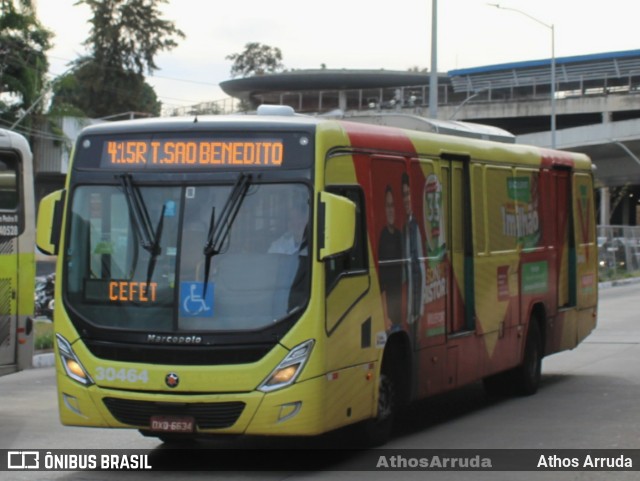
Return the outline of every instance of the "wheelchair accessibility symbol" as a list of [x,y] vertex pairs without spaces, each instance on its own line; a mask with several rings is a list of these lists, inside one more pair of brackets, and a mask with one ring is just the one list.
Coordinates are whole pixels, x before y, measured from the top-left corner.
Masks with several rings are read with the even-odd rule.
[[214,284],[208,283],[205,295],[203,296],[203,291],[204,283],[200,282],[180,282],[180,315],[183,317],[213,317]]

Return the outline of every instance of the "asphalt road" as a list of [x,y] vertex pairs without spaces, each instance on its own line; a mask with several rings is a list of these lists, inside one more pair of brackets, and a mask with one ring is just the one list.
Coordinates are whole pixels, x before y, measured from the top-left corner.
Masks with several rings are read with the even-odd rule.
[[[640,284],[601,290],[598,328],[575,350],[554,355],[544,360],[542,386],[536,396],[495,400],[488,398],[479,384],[421,402],[404,412],[392,440],[384,448],[393,449],[640,449]],[[640,471],[609,472],[581,471],[559,472],[411,472],[353,471],[367,454],[356,450],[319,462],[321,469],[313,472],[252,472],[245,469],[258,459],[263,448],[277,448],[282,454],[301,457],[322,456],[326,453],[319,449],[341,447],[348,438],[348,432],[339,432],[319,439],[307,440],[288,440],[240,439],[202,444],[198,447],[215,448],[211,456],[220,458],[221,448],[240,448],[247,451],[230,472],[186,473],[164,472],[143,473],[99,472],[0,472],[0,479],[23,480],[41,480],[58,479],[74,481],[89,480],[168,479],[324,479],[353,480],[404,479],[465,480],[640,480]],[[136,431],[64,427],[58,421],[53,367],[25,371],[0,378],[0,449],[152,449],[156,455],[172,454],[158,440],[141,437]],[[294,448],[312,448],[305,452]]]

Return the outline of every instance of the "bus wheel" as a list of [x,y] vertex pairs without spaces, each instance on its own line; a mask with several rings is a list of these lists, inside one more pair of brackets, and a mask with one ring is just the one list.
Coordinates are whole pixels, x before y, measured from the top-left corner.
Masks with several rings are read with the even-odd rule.
[[510,370],[492,375],[483,379],[483,386],[487,394],[491,397],[506,397],[514,394],[523,395],[531,395],[536,393],[540,383],[541,375],[541,364],[543,355],[542,348],[542,339],[537,318],[533,316],[530,321],[526,342],[523,362],[517,367]]
[[385,444],[391,435],[394,420],[399,400],[397,380],[389,370],[383,368],[379,382],[378,402],[377,413],[376,417],[365,421],[362,426],[362,435],[364,443],[368,446],[379,446]]
[[542,340],[540,329],[537,318],[533,315],[530,320],[526,342],[523,362],[514,372],[514,386],[517,394],[524,395],[531,395],[536,393],[539,387],[541,378],[541,367],[543,355]]

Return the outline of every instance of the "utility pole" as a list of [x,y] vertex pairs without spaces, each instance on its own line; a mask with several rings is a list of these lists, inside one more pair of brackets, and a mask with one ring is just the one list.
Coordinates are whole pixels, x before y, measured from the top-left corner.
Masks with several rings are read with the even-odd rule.
[[438,87],[437,52],[437,0],[432,0],[432,11],[431,34],[431,65],[429,91],[429,117],[437,120],[438,112]]

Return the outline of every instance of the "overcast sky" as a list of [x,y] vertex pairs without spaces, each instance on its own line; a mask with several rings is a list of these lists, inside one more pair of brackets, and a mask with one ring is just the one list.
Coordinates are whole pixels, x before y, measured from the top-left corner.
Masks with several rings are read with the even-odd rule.
[[[186,36],[174,50],[160,54],[156,59],[159,70],[148,80],[165,106],[184,106],[226,97],[217,84],[228,79],[231,63],[225,56],[242,51],[247,42],[257,42],[280,48],[286,68],[297,69],[320,68],[323,63],[329,68],[405,70],[414,66],[430,68],[431,34],[431,0],[396,0],[388,2],[365,0],[323,0],[316,2],[285,0],[171,0],[162,7],[166,19],[173,20]],[[528,60],[551,58],[551,30],[519,13],[490,6],[486,0],[438,0],[438,70],[444,72],[454,69]],[[584,0],[505,0],[500,5],[523,11],[542,22],[555,25],[555,50],[558,57],[640,49],[640,0],[609,0],[603,3]],[[89,31],[90,10],[85,6],[74,6],[75,0],[38,0],[38,17],[44,25],[55,33],[54,48],[49,51],[50,72],[53,77],[65,71],[68,62],[87,52],[82,44]]]

